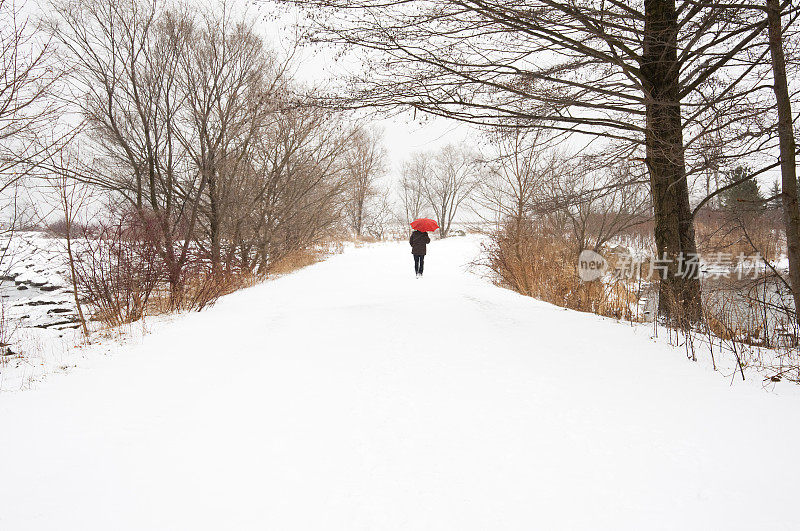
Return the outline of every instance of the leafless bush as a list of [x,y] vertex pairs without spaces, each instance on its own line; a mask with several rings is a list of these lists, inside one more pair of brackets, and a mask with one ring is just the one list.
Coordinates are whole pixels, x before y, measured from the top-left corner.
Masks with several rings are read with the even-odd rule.
[[792,294],[787,282],[782,276],[763,268],[758,274],[750,278],[727,278],[704,282],[703,330],[707,331],[709,342],[720,350],[734,354],[738,363],[740,375],[744,378],[744,368],[752,367],[764,374],[766,379],[773,380],[786,379],[800,383],[800,351],[797,346],[800,334],[795,313]]
[[773,209],[753,212],[734,213],[707,208],[698,213],[696,217],[696,228],[699,253],[708,256],[720,253],[735,255],[743,254],[748,255],[757,252],[766,259],[775,260],[785,253],[785,239],[781,224],[781,216],[779,211]]
[[68,236],[75,237],[79,237],[86,234],[90,230],[88,226],[80,223],[69,223],[62,219],[47,222],[46,231],[47,233],[57,238],[65,238]]
[[143,217],[136,213],[126,213],[113,223],[99,225],[99,235],[96,239],[88,236],[75,243],[78,248],[75,253],[75,271],[79,295],[94,311],[93,318],[111,326],[117,326],[135,321],[144,316],[151,295],[165,278],[163,262],[161,261],[156,240],[158,232],[156,219]]

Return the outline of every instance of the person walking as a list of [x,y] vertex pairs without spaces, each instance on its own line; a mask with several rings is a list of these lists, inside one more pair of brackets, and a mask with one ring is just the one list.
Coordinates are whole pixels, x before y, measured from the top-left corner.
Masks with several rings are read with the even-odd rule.
[[411,235],[409,240],[414,258],[414,266],[417,279],[423,276],[424,260],[426,253],[426,245],[431,242],[429,235],[425,232],[414,230]]

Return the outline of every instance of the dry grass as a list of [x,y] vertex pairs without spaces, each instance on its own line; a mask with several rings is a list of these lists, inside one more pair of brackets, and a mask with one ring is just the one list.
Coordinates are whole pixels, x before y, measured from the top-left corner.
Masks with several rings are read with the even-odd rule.
[[486,265],[497,274],[499,284],[520,293],[566,308],[627,320],[639,320],[635,310],[638,297],[628,284],[622,281],[609,283],[581,281],[577,271],[577,255],[558,239],[528,224],[523,227],[507,227],[494,235],[493,241],[485,249]]
[[362,235],[355,240],[355,245],[358,247],[381,241],[375,237],[367,235]]
[[271,264],[268,270],[268,275],[282,275],[287,274],[316,263],[322,260],[327,254],[325,250],[311,248],[292,251]]
[[208,271],[204,271],[187,277],[183,284],[179,300],[175,300],[174,296],[166,286],[162,286],[150,295],[144,313],[147,316],[166,314],[176,310],[183,311],[199,311],[212,305],[221,297],[247,287],[253,286],[263,280],[262,276],[246,272],[222,273],[215,275]]

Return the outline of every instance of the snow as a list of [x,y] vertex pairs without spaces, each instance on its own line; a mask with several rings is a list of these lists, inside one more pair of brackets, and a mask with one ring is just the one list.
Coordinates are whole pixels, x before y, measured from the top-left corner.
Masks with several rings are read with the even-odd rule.
[[48,374],[70,366],[75,358],[81,357],[82,351],[73,346],[80,337],[77,311],[71,286],[66,277],[68,272],[64,240],[36,231],[19,231],[10,238],[8,234],[0,236],[0,391],[27,388]]
[[[1,339],[9,342],[15,351],[31,349],[29,338],[50,340],[50,336],[65,335],[59,331],[78,327],[74,298],[66,277],[68,273],[64,240],[34,231],[16,232],[10,240],[7,236],[0,237],[0,249],[6,249],[0,255],[0,310],[13,329],[22,331]],[[60,316],[55,319],[54,312]],[[65,319],[72,321],[64,324]]]
[[793,529],[800,525],[795,505],[800,465],[794,455],[800,445],[800,393],[786,384],[768,392],[755,382],[735,385],[652,335],[652,326],[632,326],[555,307],[496,287],[463,266],[476,257],[479,239],[455,238],[430,244],[424,279],[415,280],[407,243],[388,243],[356,248],[295,273],[228,296],[207,311],[144,324],[150,333],[110,355],[86,355],[74,370],[52,375],[29,391],[0,393],[0,530],[282,529],[414,529]]

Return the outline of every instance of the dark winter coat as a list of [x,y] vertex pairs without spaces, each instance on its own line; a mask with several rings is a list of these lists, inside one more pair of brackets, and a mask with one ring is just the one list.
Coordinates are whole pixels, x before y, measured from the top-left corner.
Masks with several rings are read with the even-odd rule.
[[427,233],[415,230],[411,235],[409,242],[412,248],[412,254],[417,255],[426,255],[426,245],[430,243],[430,239]]

